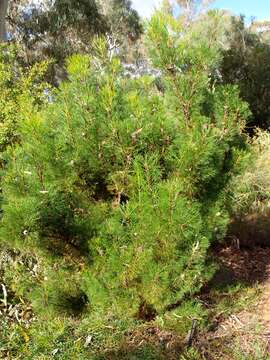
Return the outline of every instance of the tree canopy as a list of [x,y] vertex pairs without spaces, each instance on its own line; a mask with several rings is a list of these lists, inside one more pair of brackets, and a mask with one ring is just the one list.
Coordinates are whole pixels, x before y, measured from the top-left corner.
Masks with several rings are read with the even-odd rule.
[[270,106],[269,102],[270,90],[270,66],[269,62],[270,52],[270,45],[267,36],[267,32],[257,32],[254,24],[250,28],[246,27],[244,17],[241,18],[232,18],[232,24],[227,34],[226,47],[223,51],[223,56],[220,69],[222,77],[222,81],[229,84],[235,84],[239,86],[241,97],[248,102],[252,113],[248,126],[251,132],[254,127],[260,127],[268,130],[270,123]]
[[58,0],[54,1],[48,0],[38,3],[24,2],[23,7],[20,2],[16,2],[10,6],[10,12],[9,21],[13,35],[18,40],[27,47],[27,49],[37,56],[52,56],[61,62],[69,55],[75,52],[82,52],[89,51],[91,44],[91,39],[95,35],[105,35],[109,37],[114,44],[118,46],[122,45],[126,39],[131,42],[136,41],[140,36],[142,32],[142,26],[137,12],[132,8],[130,0],[112,0],[108,1],[86,0]]

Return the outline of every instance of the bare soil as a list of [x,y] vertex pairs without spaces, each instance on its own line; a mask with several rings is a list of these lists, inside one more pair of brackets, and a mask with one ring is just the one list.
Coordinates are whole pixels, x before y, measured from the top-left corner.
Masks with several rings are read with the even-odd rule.
[[[249,305],[243,310],[237,313],[233,313],[229,317],[217,315],[215,328],[206,334],[202,334],[201,338],[197,339],[197,345],[204,360],[212,360],[220,359],[229,360],[233,360],[232,353],[237,345],[239,352],[243,359],[266,360],[270,360],[270,248],[266,247],[256,246],[252,248],[240,248],[234,244],[225,246],[221,246],[214,251],[215,255],[219,260],[221,267],[213,280],[214,283],[219,283],[221,287],[234,282],[239,282],[247,285],[258,287],[259,295],[255,302]],[[260,355],[257,355],[256,350],[259,345],[260,349]]]

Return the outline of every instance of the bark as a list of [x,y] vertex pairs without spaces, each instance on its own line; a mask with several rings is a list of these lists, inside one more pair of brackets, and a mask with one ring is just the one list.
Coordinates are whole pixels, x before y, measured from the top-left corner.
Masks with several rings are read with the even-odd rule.
[[7,40],[6,27],[6,19],[8,4],[8,0],[0,0],[0,42],[2,42]]

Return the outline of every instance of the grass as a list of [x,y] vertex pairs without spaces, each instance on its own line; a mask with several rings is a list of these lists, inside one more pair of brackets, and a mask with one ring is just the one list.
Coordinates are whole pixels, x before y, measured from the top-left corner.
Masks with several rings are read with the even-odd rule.
[[[203,341],[212,330],[233,314],[237,314],[246,309],[250,309],[256,302],[260,294],[260,287],[256,284],[251,285],[236,279],[226,284],[217,278],[217,282],[212,282],[205,292],[175,309],[160,316],[150,323],[116,323],[112,319],[112,328],[105,331],[101,324],[86,314],[76,318],[67,315],[63,316],[52,316],[48,313],[34,314],[36,318],[32,323],[22,321],[18,322],[15,318],[0,317],[1,330],[0,335],[0,358],[29,360],[36,359],[53,359],[66,360],[70,359],[117,360],[164,360],[199,360],[204,359],[202,349],[207,349],[209,360],[220,359],[221,354],[225,360],[242,360],[241,338],[240,334],[211,341],[202,346]],[[259,328],[258,333],[251,338],[252,344],[250,354],[244,354],[254,360],[270,360],[265,354],[265,342],[261,341]],[[32,268],[28,263],[24,266],[23,257],[19,254],[13,256],[12,262],[20,260],[20,266],[15,267],[13,275],[19,278],[22,271],[22,279],[26,278]],[[194,348],[187,349],[184,343],[193,319],[197,319],[197,338],[194,344]],[[11,263],[2,264],[1,281],[12,281],[12,267]],[[22,296],[25,292],[19,291],[19,295],[12,291],[13,299],[9,298],[9,304],[21,303],[29,306],[27,299]],[[86,339],[90,335],[92,339],[86,347]],[[36,282],[34,276],[28,284]],[[20,285],[20,281],[15,281],[16,286]],[[40,269],[40,274],[44,273],[44,269]],[[37,263],[32,259],[33,265]],[[5,276],[5,266],[7,271]],[[7,288],[11,287],[7,283]],[[118,333],[115,329],[119,329]]]

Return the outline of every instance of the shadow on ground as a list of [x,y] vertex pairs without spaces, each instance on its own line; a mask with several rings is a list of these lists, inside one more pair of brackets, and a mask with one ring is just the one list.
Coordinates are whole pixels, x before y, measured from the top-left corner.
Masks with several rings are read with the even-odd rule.
[[262,283],[269,278],[270,254],[270,247],[255,246],[251,248],[244,247],[240,248],[231,243],[228,243],[224,245],[220,245],[213,250],[213,255],[217,260],[219,268],[213,278],[208,285],[210,288],[215,287],[225,287],[226,285],[230,285],[238,283],[242,283],[246,285],[252,285],[256,283]]

